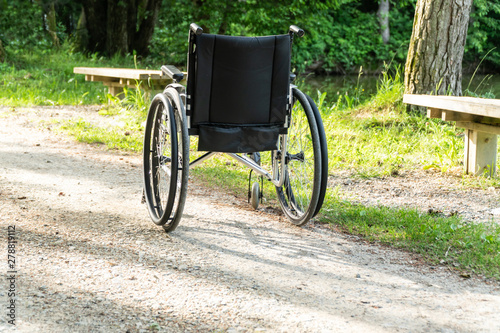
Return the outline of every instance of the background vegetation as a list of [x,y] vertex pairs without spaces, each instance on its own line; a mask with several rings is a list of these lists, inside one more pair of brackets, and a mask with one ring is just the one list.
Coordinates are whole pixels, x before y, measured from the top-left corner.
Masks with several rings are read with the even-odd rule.
[[[158,2],[157,21],[148,48],[128,49],[122,55],[137,53],[141,56],[148,56],[143,61],[143,66],[157,67],[161,64],[167,63],[185,66],[187,29],[191,22],[198,22],[207,32],[239,35],[260,35],[286,33],[289,24],[296,24],[305,29],[308,34],[307,38],[295,41],[293,65],[300,71],[313,71],[319,73],[354,73],[362,66],[366,72],[381,71],[384,62],[404,63],[411,33],[416,0],[391,1],[389,15],[390,40],[385,44],[382,40],[377,12],[380,2],[373,0],[247,0],[243,1],[225,0],[133,0],[125,3],[135,5],[135,23],[137,34],[144,28],[140,25],[153,14],[153,10],[146,10],[147,4],[153,1]],[[0,0],[0,40],[4,47],[8,62],[15,62],[16,57],[27,52],[49,52],[65,44],[67,49],[105,56],[109,56],[121,49],[99,47],[89,42],[92,38],[85,24],[87,18],[82,17],[83,5],[90,6],[92,0]],[[500,0],[475,0],[471,16],[466,47],[464,68],[468,71],[474,71],[485,54],[489,52],[480,69],[491,72],[500,70],[500,50],[497,45],[500,38]],[[98,23],[103,31],[111,30],[110,23],[105,21]],[[118,0],[108,0],[109,4],[114,3],[123,4]],[[129,37],[129,44],[133,46],[133,37]]]

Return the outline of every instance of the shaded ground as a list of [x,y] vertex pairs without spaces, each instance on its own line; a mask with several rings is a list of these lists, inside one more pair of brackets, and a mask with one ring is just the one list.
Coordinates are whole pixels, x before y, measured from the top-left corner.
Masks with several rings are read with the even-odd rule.
[[[150,221],[145,208],[141,203],[141,157],[106,151],[37,129],[28,118],[37,117],[29,113],[0,118],[0,222],[4,252],[8,226],[15,226],[17,239],[16,326],[19,332],[178,332],[182,331],[275,332],[496,332],[500,330],[500,285],[473,279],[463,279],[446,268],[424,266],[417,256],[361,242],[357,238],[336,233],[319,225],[296,228],[278,216],[250,210],[243,204],[246,198],[237,198],[198,187],[191,181],[184,218],[176,231],[168,236]],[[0,290],[2,309],[8,302],[8,288],[4,278]],[[0,331],[9,328],[5,311],[1,312]],[[4,263],[2,274],[8,271]]]

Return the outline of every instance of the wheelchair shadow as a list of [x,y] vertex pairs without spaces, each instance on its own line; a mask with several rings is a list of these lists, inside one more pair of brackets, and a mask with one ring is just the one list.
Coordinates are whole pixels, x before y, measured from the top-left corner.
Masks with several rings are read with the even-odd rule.
[[[450,309],[444,310],[441,304],[441,299],[454,298],[461,299],[460,293],[467,282],[438,274],[425,267],[417,269],[410,264],[415,258],[407,253],[384,249],[380,246],[354,242],[347,236],[312,228],[298,228],[274,217],[249,211],[241,210],[228,218],[224,217],[223,209],[218,209],[217,218],[210,211],[195,219],[187,219],[171,237],[193,248],[193,254],[201,250],[209,264],[201,267],[203,271],[214,272],[217,283],[249,293],[268,306],[278,306],[277,315],[286,316],[289,324],[285,329],[295,330],[311,320],[325,331],[373,331],[381,328],[382,323],[398,328],[440,330],[444,327],[459,327],[452,321],[444,322],[439,318],[449,317]],[[290,316],[287,311],[297,311],[297,316]],[[463,309],[464,303],[460,301],[458,307]],[[204,207],[196,206],[198,211]]]

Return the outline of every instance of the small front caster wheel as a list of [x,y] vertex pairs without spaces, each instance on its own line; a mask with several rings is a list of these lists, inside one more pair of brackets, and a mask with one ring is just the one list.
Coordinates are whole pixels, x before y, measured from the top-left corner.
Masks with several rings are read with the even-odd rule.
[[251,205],[255,210],[258,208],[260,199],[260,191],[259,184],[258,182],[254,182],[251,189],[250,198]]

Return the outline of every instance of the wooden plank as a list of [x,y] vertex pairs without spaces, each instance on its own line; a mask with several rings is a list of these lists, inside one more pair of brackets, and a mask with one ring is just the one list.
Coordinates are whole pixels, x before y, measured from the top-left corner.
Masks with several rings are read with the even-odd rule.
[[[168,76],[162,74],[161,70],[151,70],[137,69],[115,68],[86,67],[74,67],[73,73],[78,74],[93,75],[97,76],[115,78],[121,78],[135,80],[171,80]],[[184,72],[186,78],[187,74]]]
[[127,85],[126,84],[122,84],[119,82],[113,82],[109,81],[107,82],[102,82],[105,86],[112,87],[110,86],[118,87],[122,87],[120,88],[127,87]]
[[121,99],[123,99],[124,95],[122,94],[123,92],[123,87],[115,86],[116,85],[111,85],[107,87],[110,95],[111,94],[113,96],[117,96]]
[[496,159],[497,143],[497,135],[478,131],[470,129],[465,130],[465,147],[464,162],[465,172],[469,174],[478,175],[486,173],[490,176],[494,176],[496,173]]
[[427,111],[427,117],[430,118],[441,118],[442,116],[442,110],[433,108],[428,108]]
[[454,111],[442,110],[442,120],[445,121],[470,121],[470,122],[474,121],[474,115],[461,113],[459,112]]
[[468,97],[444,96],[420,95],[405,94],[403,100],[404,103],[422,106],[430,108],[453,111],[488,117],[500,118],[500,100],[492,99],[487,99]]
[[500,126],[495,126],[478,123],[472,122],[457,122],[456,125],[458,127],[481,132],[494,134],[499,135],[500,135]]
[[76,74],[85,74],[98,76],[105,77],[120,78],[142,80],[151,79],[155,80],[164,79],[168,79],[168,76],[162,74],[161,70],[147,70],[137,69],[113,68],[75,67],[73,71]]
[[93,75],[86,75],[86,79],[87,81],[96,82],[109,82],[118,81],[118,79],[109,77],[105,77]]

